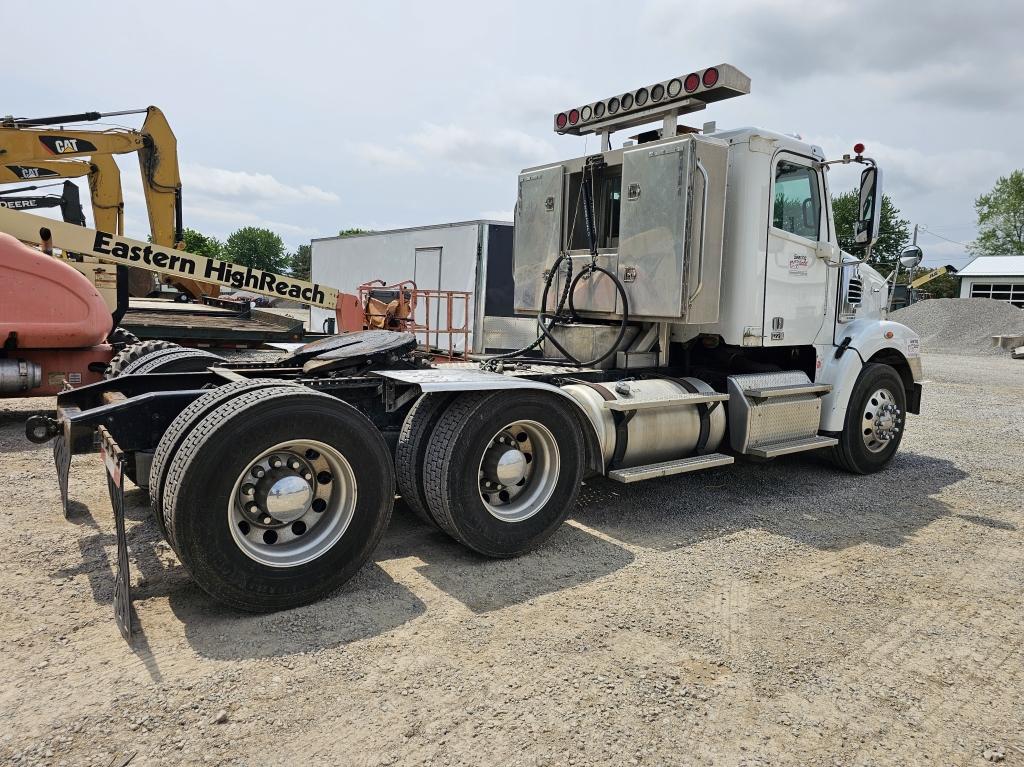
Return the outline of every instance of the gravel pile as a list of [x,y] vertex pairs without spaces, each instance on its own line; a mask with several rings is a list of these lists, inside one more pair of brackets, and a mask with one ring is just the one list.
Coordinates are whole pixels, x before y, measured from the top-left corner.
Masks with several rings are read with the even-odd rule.
[[1008,351],[991,345],[991,336],[1024,334],[1024,311],[1005,302],[984,298],[939,298],[925,300],[892,313],[889,318],[908,326],[921,336],[922,350],[977,354],[1005,355]]

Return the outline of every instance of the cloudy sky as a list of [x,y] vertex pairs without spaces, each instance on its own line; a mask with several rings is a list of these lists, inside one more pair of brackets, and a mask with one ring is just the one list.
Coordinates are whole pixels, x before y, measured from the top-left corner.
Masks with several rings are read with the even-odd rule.
[[[836,157],[861,140],[884,167],[886,189],[906,218],[925,227],[920,238],[928,263],[965,263],[963,244],[975,237],[973,199],[1014,168],[1024,167],[1020,128],[1024,123],[1024,5],[990,0],[921,2],[764,0],[745,2],[475,2],[220,2],[130,3],[78,1],[65,12],[48,14],[44,31],[32,3],[4,4],[5,28],[59,42],[6,69],[0,113],[28,117],[90,110],[107,111],[156,105],[165,111],[178,137],[187,225],[221,237],[249,223],[274,228],[291,246],[350,227],[381,229],[477,218],[511,218],[519,168],[583,153],[583,139],[554,135],[550,118],[558,110],[713,64],[730,62],[752,77],[752,95],[715,105],[695,117],[726,127],[752,125],[804,136]],[[129,236],[147,234],[136,160],[122,157]],[[853,187],[855,174],[848,170],[832,184]]]

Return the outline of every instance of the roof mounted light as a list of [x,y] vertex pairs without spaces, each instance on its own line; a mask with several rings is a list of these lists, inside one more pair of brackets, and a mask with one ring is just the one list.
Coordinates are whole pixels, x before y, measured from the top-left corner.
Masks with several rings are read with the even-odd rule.
[[600,132],[608,132],[656,121],[669,114],[683,114],[703,109],[709,103],[750,93],[750,78],[731,65],[722,64],[700,70],[557,113],[554,117],[554,131],[578,135]]

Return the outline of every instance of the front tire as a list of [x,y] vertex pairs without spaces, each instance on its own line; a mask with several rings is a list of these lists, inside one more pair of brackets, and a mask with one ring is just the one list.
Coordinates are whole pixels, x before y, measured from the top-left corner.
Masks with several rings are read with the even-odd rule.
[[858,474],[868,474],[878,472],[887,466],[897,451],[902,440],[906,410],[906,393],[902,379],[892,367],[884,364],[870,363],[864,366],[855,384],[849,401],[843,430],[838,436],[839,444],[832,448],[832,458],[835,464],[847,471]]
[[570,404],[556,394],[542,391],[524,390],[465,394],[456,398],[439,419],[426,450],[422,482],[431,515],[445,531],[471,549],[490,557],[507,557],[521,554],[543,543],[559,528],[573,508],[583,478],[585,445]]
[[376,546],[390,519],[395,485],[390,453],[375,425],[353,407],[330,396],[295,387],[245,391],[199,420],[182,442],[167,469],[163,497],[168,530],[181,561],[200,587],[223,603],[246,611],[262,612],[290,608],[316,601],[339,587],[361,568]]

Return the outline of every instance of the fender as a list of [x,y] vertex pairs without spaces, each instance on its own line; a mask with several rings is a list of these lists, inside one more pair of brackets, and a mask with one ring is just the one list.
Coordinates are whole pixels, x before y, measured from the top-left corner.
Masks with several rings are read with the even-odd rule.
[[[833,390],[822,399],[821,431],[838,432],[843,430],[848,402],[859,373],[864,365],[881,352],[890,355],[896,354],[910,373],[909,383],[905,371],[899,371],[907,384],[919,384],[922,378],[919,336],[907,326],[893,321],[866,318],[847,323],[837,330],[836,336],[843,339],[850,338],[847,350],[836,360],[836,354],[839,348],[835,345],[817,345],[817,352],[822,363],[815,382],[832,384]],[[888,333],[892,334],[891,338],[886,337]]]

